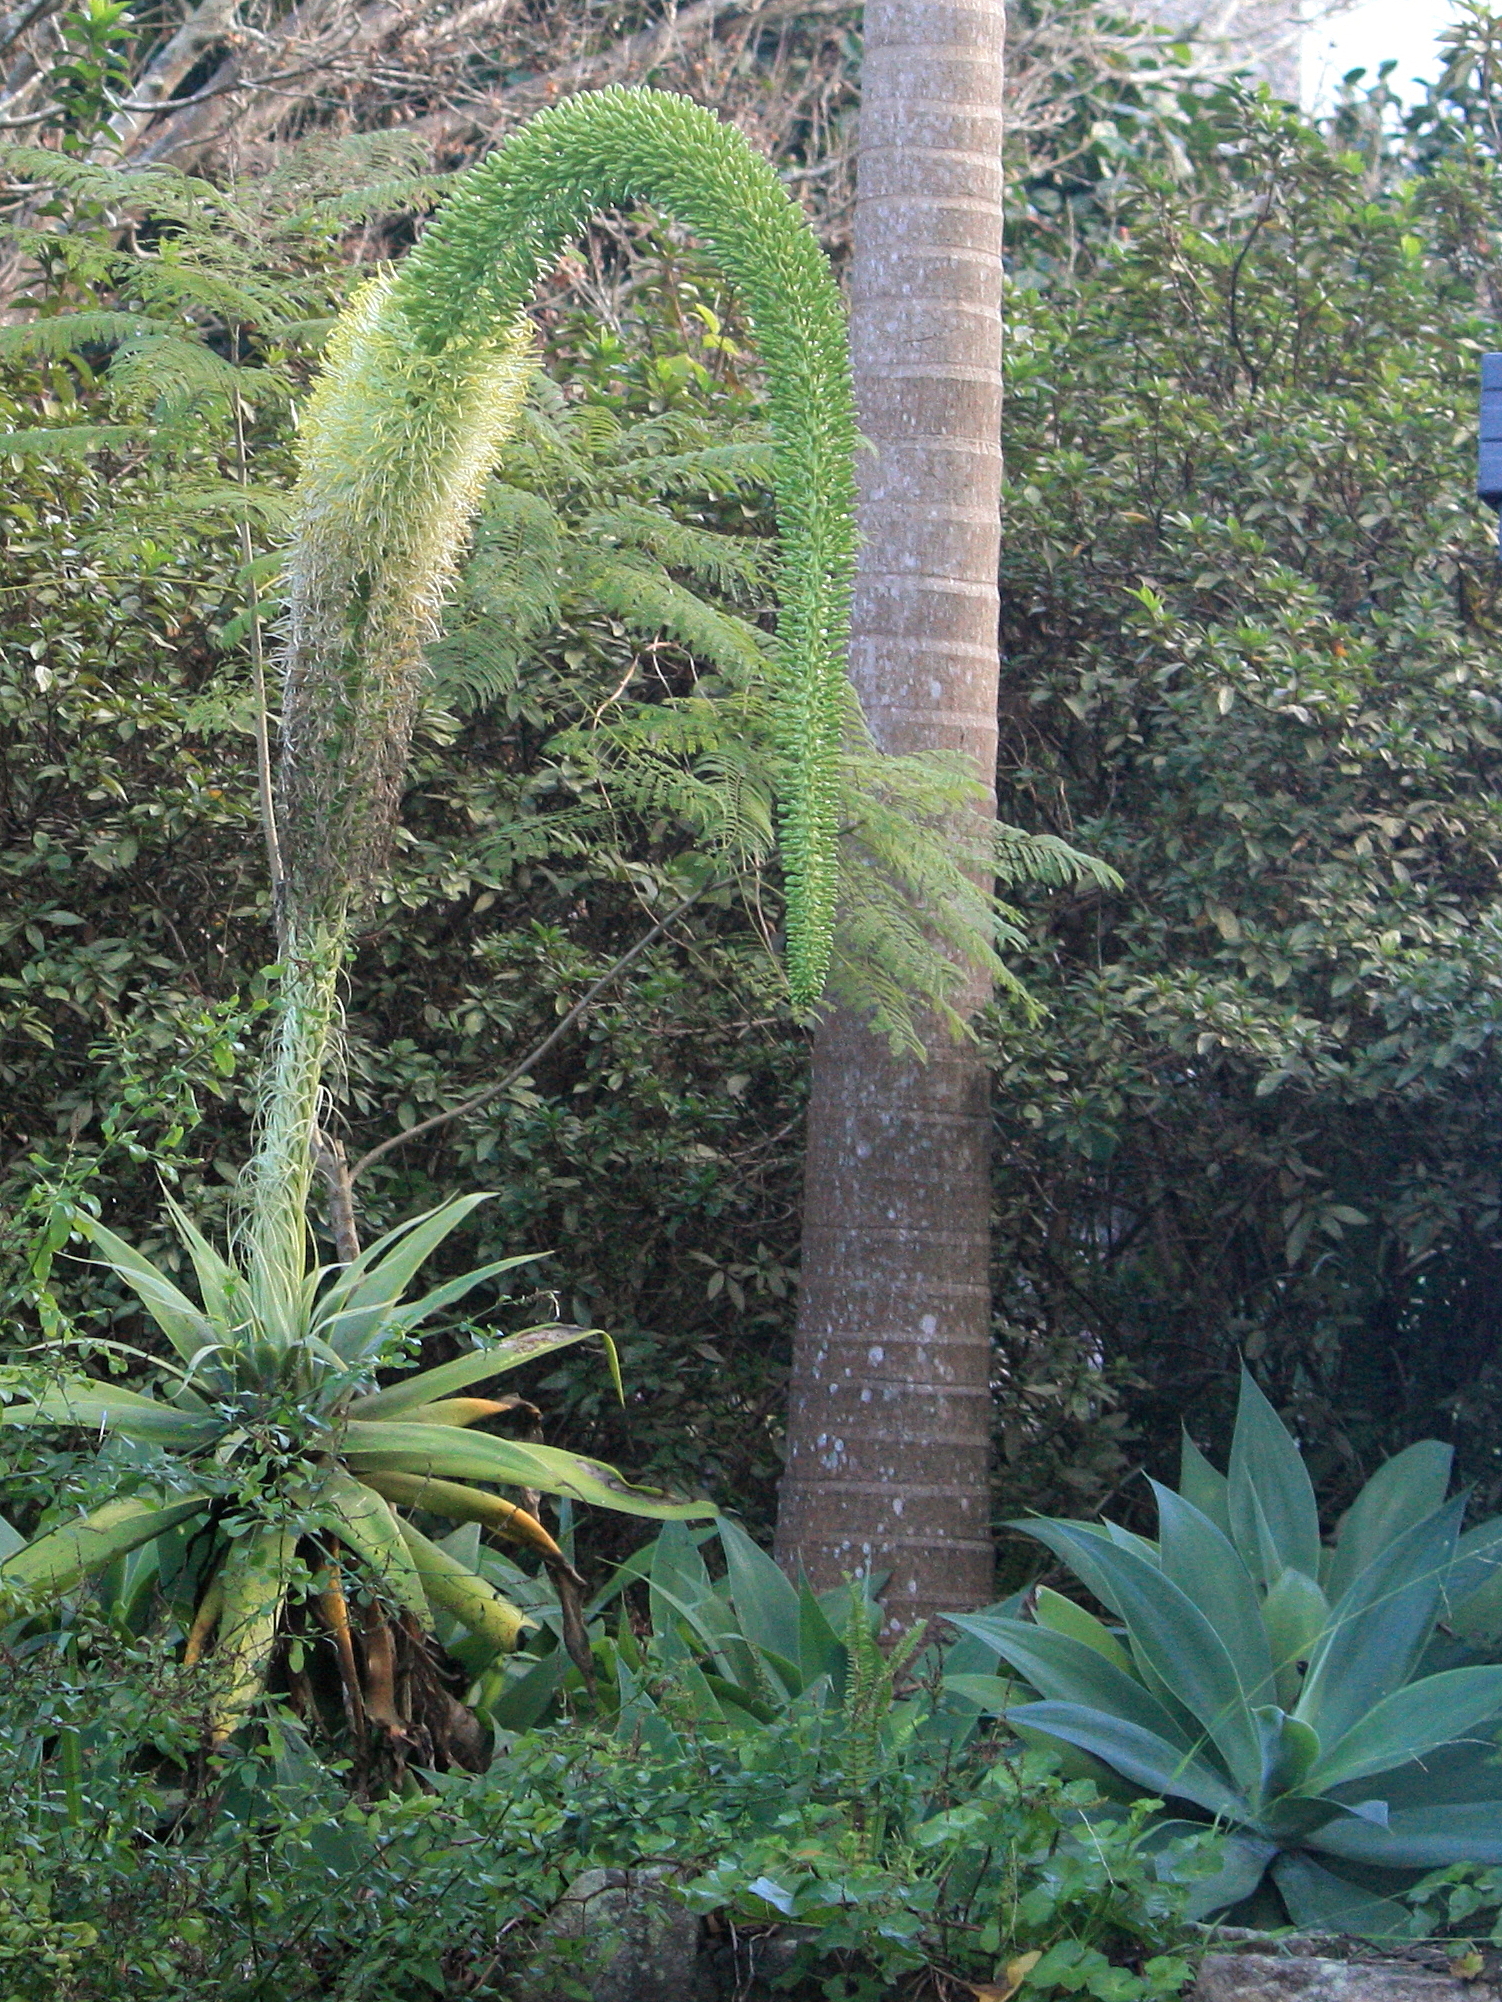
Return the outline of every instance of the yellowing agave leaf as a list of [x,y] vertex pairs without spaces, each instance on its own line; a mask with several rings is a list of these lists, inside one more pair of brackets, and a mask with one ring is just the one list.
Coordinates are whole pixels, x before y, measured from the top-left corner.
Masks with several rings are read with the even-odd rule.
[[380,1493],[340,1469],[331,1471],[322,1499],[332,1525],[372,1572],[379,1586],[426,1628],[431,1627],[431,1615],[423,1586],[395,1517]]
[[515,1650],[526,1617],[486,1581],[404,1521],[398,1525],[429,1598],[502,1653]]
[[538,1550],[544,1556],[561,1561],[564,1553],[537,1519],[519,1506],[500,1497],[461,1484],[407,1473],[374,1471],[363,1475],[363,1481],[379,1495],[408,1507],[421,1508],[455,1521],[479,1523]]
[[214,1659],[225,1679],[211,1714],[211,1742],[221,1745],[240,1724],[263,1689],[295,1553],[296,1537],[292,1532],[267,1526],[236,1541],[223,1567],[223,1594]]

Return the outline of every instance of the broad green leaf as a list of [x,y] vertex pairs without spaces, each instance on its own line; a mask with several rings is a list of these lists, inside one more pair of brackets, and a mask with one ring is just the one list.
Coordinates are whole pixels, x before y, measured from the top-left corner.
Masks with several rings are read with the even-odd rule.
[[224,1334],[159,1269],[135,1249],[84,1212],[74,1212],[74,1225],[104,1256],[102,1261],[134,1292],[181,1357],[190,1364],[206,1350],[221,1342]]
[[201,1419],[122,1388],[101,1384],[89,1378],[59,1380],[31,1402],[0,1407],[0,1425],[44,1424],[112,1433],[169,1448],[189,1451],[206,1446],[225,1429],[220,1420]]
[[427,1598],[393,1512],[381,1496],[337,1466],[329,1471],[319,1502],[333,1529],[366,1564],[381,1589],[426,1627],[431,1625]]
[[517,1732],[529,1729],[541,1719],[556,1694],[570,1665],[566,1651],[559,1647],[518,1674],[508,1675],[499,1693],[481,1705],[481,1713],[497,1730]]
[[1128,1633],[1133,1653],[1203,1725],[1241,1787],[1256,1786],[1262,1762],[1259,1736],[1231,1656],[1203,1613],[1161,1570],[1134,1551],[1108,1542],[1061,1518],[1015,1524],[1042,1540],[1070,1563],[1093,1594],[1120,1614]]
[[1433,1515],[1446,1500],[1453,1457],[1452,1448],[1437,1441],[1428,1440],[1415,1443],[1389,1460],[1367,1482],[1342,1520],[1328,1567],[1326,1590],[1332,1602],[1345,1592],[1358,1574],[1397,1537]]
[[1144,1729],[1125,1720],[1067,1702],[1046,1701],[1013,1707],[1007,1720],[1069,1743],[1102,1759],[1119,1774],[1153,1794],[1189,1800],[1213,1814],[1241,1824],[1251,1820],[1251,1806],[1209,1765]]
[[[1196,1881],[1190,1886],[1184,1915],[1191,1920],[1203,1920],[1252,1895],[1261,1882],[1269,1863],[1277,1855],[1277,1845],[1242,1831],[1228,1830],[1221,1834],[1223,1865],[1214,1876]],[[1202,1838],[1206,1832],[1202,1824],[1183,1822],[1156,1825],[1152,1835],[1158,1837],[1166,1827],[1176,1839]],[[1158,1853],[1159,1843],[1155,1840],[1152,1853]]]
[[1298,1663],[1310,1659],[1329,1624],[1330,1608],[1323,1592],[1314,1579],[1292,1569],[1285,1569],[1277,1578],[1262,1603],[1261,1614],[1276,1672],[1279,1701],[1290,1710],[1297,1704],[1302,1684]]
[[1231,1534],[1227,1479],[1209,1461],[1190,1437],[1186,1429],[1181,1431],[1180,1495],[1214,1523],[1228,1538]]
[[[1248,1371],[1243,1366],[1240,1396],[1229,1465],[1228,1500],[1232,1537],[1249,1569],[1270,1585],[1284,1568],[1294,1568],[1315,1579],[1319,1576],[1321,1552],[1318,1511],[1308,1474],[1296,1443]],[[1269,1536],[1277,1561],[1269,1562],[1264,1558],[1263,1542]],[[1259,1509],[1263,1534],[1259,1537]]]
[[1452,1557],[1466,1497],[1460,1495],[1424,1522],[1397,1537],[1355,1579],[1332,1611],[1326,1634],[1311,1657],[1295,1713],[1316,1728],[1324,1745],[1337,1744],[1375,1705],[1409,1680],[1431,1631]]
[[530,1329],[447,1363],[430,1368],[353,1401],[348,1414],[357,1419],[392,1418],[415,1406],[441,1399],[518,1367],[542,1355],[571,1346],[596,1334],[609,1342],[603,1331],[551,1324]]
[[1034,1593],[1034,1616],[1038,1624],[1091,1646],[1124,1673],[1133,1674],[1131,1658],[1105,1625],[1077,1603],[1046,1587],[1039,1586]]
[[1186,1739],[1176,1721],[1134,1675],[1120,1668],[1085,1641],[1029,1623],[992,1617],[953,1615],[950,1623],[988,1644],[1045,1699],[1061,1701],[1116,1716],[1159,1737],[1185,1754],[1200,1755],[1204,1743]]
[[8,1554],[0,1565],[0,1585],[55,1595],[66,1592],[125,1553],[202,1514],[209,1505],[209,1496],[197,1495],[161,1504],[134,1496],[108,1503],[88,1516],[55,1527]]
[[680,1500],[651,1489],[635,1487],[608,1464],[553,1448],[454,1429],[398,1422],[350,1420],[345,1432],[342,1460],[354,1471],[402,1471],[460,1480],[480,1480],[541,1490],[622,1512],[654,1519],[707,1517],[715,1513],[712,1503]]
[[1358,1819],[1344,1818],[1326,1824],[1307,1838],[1309,1845],[1327,1854],[1360,1864],[1403,1869],[1432,1869],[1460,1863],[1502,1866],[1502,1816],[1495,1802],[1468,1802],[1427,1807],[1394,1808],[1384,1829]]
[[744,1637],[753,1645],[790,1666],[800,1658],[800,1609],[797,1591],[775,1562],[763,1552],[737,1523],[721,1515],[716,1525],[727,1562],[727,1582]]
[[1459,1740],[1472,1729],[1502,1713],[1502,1667],[1466,1667],[1433,1675],[1401,1688],[1378,1703],[1325,1753],[1307,1779],[1310,1791],[1322,1791],[1410,1763],[1436,1747]]
[[1409,1937],[1410,1911],[1395,1900],[1384,1898],[1327,1870],[1307,1856],[1285,1853],[1272,1864],[1272,1874],[1296,1925],[1308,1930],[1354,1934],[1368,1938]]
[[26,1540],[3,1515],[0,1515],[0,1563],[25,1546]]
[[1199,1609],[1227,1648],[1246,1700],[1253,1705],[1267,1701],[1273,1692],[1274,1663],[1255,1587],[1237,1549],[1213,1521],[1190,1502],[1154,1481],[1150,1483],[1159,1506],[1160,1569]]
[[826,1675],[836,1679],[837,1689],[849,1663],[843,1637],[836,1631],[805,1577],[800,1576],[798,1588],[799,1606],[799,1665],[805,1686]]
[[424,1590],[433,1602],[501,1653],[515,1650],[525,1621],[523,1614],[484,1579],[405,1522],[398,1523]]

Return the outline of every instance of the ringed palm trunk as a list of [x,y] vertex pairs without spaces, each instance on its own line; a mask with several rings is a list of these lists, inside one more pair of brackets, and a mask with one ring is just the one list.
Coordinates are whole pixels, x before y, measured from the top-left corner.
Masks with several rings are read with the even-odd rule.
[[[996,748],[1001,358],[1001,116],[1005,0],[867,0],[850,329],[860,429],[875,449],[862,455],[859,552],[850,669],[877,742],[891,752],[962,748],[991,792]],[[987,1601],[994,1569],[989,1524],[990,1351],[988,1089],[982,1060],[935,1028],[926,1065],[894,1059],[858,1020],[836,1014],[816,1035],[808,1135],[800,1301],[778,1532],[778,1558],[822,1589],[866,1568],[891,1572],[885,1599],[890,1627]],[[987,998],[978,981],[965,998],[971,1010]]]

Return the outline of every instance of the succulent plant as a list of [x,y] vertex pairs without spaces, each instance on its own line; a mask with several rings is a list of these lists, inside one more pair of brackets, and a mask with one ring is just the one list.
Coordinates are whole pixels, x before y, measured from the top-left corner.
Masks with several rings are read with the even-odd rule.
[[1431,1868],[1462,1862],[1502,1864],[1502,1759],[1495,1728],[1502,1711],[1502,1667],[1465,1659],[1455,1634],[1485,1628],[1490,1585],[1502,1565],[1502,1518],[1461,1534],[1466,1495],[1447,1499],[1452,1451],[1437,1441],[1420,1441],[1385,1464],[1358,1494],[1330,1544],[1322,1541],[1314,1490],[1297,1444],[1245,1370],[1227,1476],[1219,1474],[1186,1437],[1178,1492],[1153,1483],[1160,1519],[1156,1543],[1115,1525],[1048,1518],[1015,1523],[1065,1562],[1109,1616],[1104,1620],[1047,1588],[1031,1595],[1032,1617],[957,1616],[954,1624],[991,1646],[1033,1693],[1029,1698],[994,1678],[964,1678],[968,1694],[1005,1712],[1011,1724],[1089,1754],[1137,1794],[1156,1794],[1193,1819],[1164,1820],[1161,1839],[1214,1822],[1226,1833],[1225,1866],[1196,1890],[1195,1913],[1204,1917],[1274,1892],[1295,1925],[1381,1936],[1402,1930],[1408,1914],[1393,1894]]
[[[190,1660],[212,1651],[220,1670],[209,1735],[221,1743],[248,1714],[263,1688],[288,1603],[300,1584],[334,1643],[350,1717],[398,1728],[380,1682],[391,1653],[379,1629],[395,1623],[417,1642],[433,1630],[435,1608],[452,1616],[496,1653],[515,1648],[525,1617],[493,1585],[404,1517],[402,1507],[489,1529],[536,1552],[565,1592],[574,1578],[557,1543],[529,1509],[493,1491],[496,1486],[557,1495],[655,1519],[712,1514],[713,1508],[631,1485],[611,1467],[570,1452],[473,1429],[521,1402],[459,1394],[598,1331],[558,1325],[538,1326],[429,1369],[377,1382],[406,1367],[417,1329],[480,1285],[529,1260],[511,1257],[471,1270],[410,1301],[405,1296],[421,1265],[485,1196],[466,1194],[396,1228],[343,1267],[309,1268],[298,1285],[267,1286],[214,1251],[178,1204],[168,1208],[196,1272],[202,1304],[193,1302],[160,1268],[89,1216],[75,1219],[106,1265],[135,1293],[178,1359],[159,1366],[161,1397],[52,1365],[0,1371],[0,1425],[78,1428],[159,1448],[166,1466],[156,1490],[140,1487],[24,1543],[0,1521],[0,1595],[25,1603],[57,1599],[173,1529],[200,1530],[205,1557],[185,1653]],[[385,1618],[353,1637],[345,1583],[354,1580]]]

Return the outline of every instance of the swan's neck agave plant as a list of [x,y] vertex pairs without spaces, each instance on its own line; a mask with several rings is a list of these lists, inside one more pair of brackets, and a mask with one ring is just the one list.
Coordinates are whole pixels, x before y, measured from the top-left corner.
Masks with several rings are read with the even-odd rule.
[[365,288],[341,323],[302,424],[279,781],[284,1015],[253,1177],[251,1259],[270,1276],[294,1263],[311,1174],[308,1140],[331,1032],[350,909],[380,869],[398,800],[429,645],[487,479],[519,417],[532,361],[526,307],[538,280],[599,210],[648,199],[694,230],[742,299],[766,372],[781,560],[773,672],[784,777],[778,833],[788,892],[788,972],[793,1005],[806,1014],[823,991],[834,937],[840,752],[851,701],[844,660],[855,543],[853,454],[856,438],[843,306],[817,240],[771,168],[736,132],[687,99],[655,91],[610,89],[566,102],[531,121],[464,178],[403,265]]
[[[1220,1475],[1186,1438],[1178,1492],[1156,1485],[1160,1534],[1155,1542],[1110,1524],[1038,1519],[1013,1524],[1045,1543],[1107,1612],[1104,1620],[1048,1589],[1033,1594],[1032,1619],[957,1615],[954,1623],[991,1647],[1033,1694],[985,1677],[960,1679],[971,1698],[1003,1711],[1014,1725],[1085,1754],[1120,1788],[1170,1801],[1176,1813],[1225,1830],[1225,1869],[1195,1888],[1196,1916],[1246,1905],[1248,1917],[1377,1936],[1402,1933],[1410,1916],[1392,1894],[1430,1869],[1464,1862],[1502,1865],[1502,1669],[1477,1657],[1497,1653],[1502,1518],[1461,1533],[1465,1495],[1446,1500],[1452,1449],[1434,1440],[1417,1443],[1379,1469],[1352,1505],[1332,1542],[1322,1542],[1314,1492],[1297,1444],[1245,1372],[1227,1476]],[[1165,1820],[1164,1842],[1190,1824]]]

